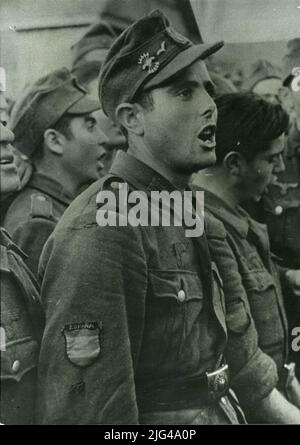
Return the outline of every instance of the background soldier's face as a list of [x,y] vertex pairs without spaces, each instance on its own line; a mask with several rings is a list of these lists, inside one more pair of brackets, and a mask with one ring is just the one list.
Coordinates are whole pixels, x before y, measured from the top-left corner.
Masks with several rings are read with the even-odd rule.
[[70,175],[76,178],[80,184],[87,184],[95,181],[100,178],[104,166],[103,161],[105,157],[106,153],[104,146],[107,142],[107,138],[100,127],[99,120],[100,110],[83,116],[73,118],[70,123],[71,138],[66,140],[64,154],[62,161]]
[[241,175],[242,177],[241,184],[239,184],[240,192],[244,195],[245,201],[249,199],[259,200],[268,185],[276,180],[276,175],[285,169],[282,155],[284,148],[284,135],[281,135],[280,137],[272,141],[269,149],[258,153],[253,160],[248,162],[244,161]]
[[12,132],[0,122],[0,180],[0,185],[1,195],[7,193],[15,191],[19,188],[20,182],[16,166],[14,162],[14,158],[13,149],[11,144],[14,140],[14,136]]
[[101,130],[104,132],[108,139],[108,141],[105,145],[106,151],[106,155],[103,160],[104,168],[102,171],[102,176],[108,173],[113,160],[118,149],[124,149],[125,144],[126,142],[125,137],[119,128],[106,116],[102,110],[100,110],[98,116],[98,120]]
[[215,150],[215,130],[217,113],[215,104],[211,96],[213,92],[213,86],[203,61],[195,63],[177,76],[166,86],[152,90],[153,107],[145,112],[144,119],[144,140],[153,157],[177,173],[190,174],[215,163],[216,159]]

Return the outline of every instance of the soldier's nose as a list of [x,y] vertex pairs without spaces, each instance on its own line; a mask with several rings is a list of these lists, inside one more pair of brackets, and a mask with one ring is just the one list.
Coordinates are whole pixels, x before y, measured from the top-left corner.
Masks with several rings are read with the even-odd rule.
[[106,135],[102,130],[99,130],[99,145],[104,146],[109,143],[109,139]]

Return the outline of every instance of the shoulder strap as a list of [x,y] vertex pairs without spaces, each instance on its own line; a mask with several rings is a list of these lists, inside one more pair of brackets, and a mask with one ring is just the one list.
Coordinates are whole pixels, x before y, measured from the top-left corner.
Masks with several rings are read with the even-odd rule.
[[53,207],[53,205],[51,199],[41,194],[33,193],[31,196],[31,203],[30,216],[33,218],[37,217],[41,217],[47,219],[54,220]]

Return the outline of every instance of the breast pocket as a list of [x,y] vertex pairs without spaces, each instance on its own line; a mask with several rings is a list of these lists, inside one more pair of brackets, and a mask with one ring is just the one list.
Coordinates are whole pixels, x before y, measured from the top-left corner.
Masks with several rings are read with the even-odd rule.
[[203,287],[197,273],[179,270],[173,271],[152,270],[150,273],[150,291],[148,300],[149,328],[147,332],[150,336],[149,340],[151,344],[151,348],[155,351],[157,359],[161,362],[169,358],[173,361],[180,355],[187,352],[191,348],[194,341],[199,339],[199,327],[201,324],[201,318],[203,310]]
[[277,294],[276,283],[271,274],[266,270],[256,270],[242,274],[243,282],[247,293],[252,315],[258,332],[260,344],[266,346],[277,343],[282,341],[284,334]]

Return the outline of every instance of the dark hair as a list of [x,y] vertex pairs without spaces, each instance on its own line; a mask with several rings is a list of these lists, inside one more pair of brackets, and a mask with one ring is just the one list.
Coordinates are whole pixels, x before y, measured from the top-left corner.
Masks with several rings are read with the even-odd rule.
[[[148,90],[142,90],[136,94],[134,98],[132,100],[133,103],[136,103],[140,105],[146,110],[152,111],[154,104],[152,94],[150,89]],[[120,128],[123,134],[126,138],[126,140],[128,136],[128,132],[127,129],[122,126],[120,126]]]
[[147,90],[143,90],[140,92],[135,96],[133,101],[136,103],[137,103],[142,106],[145,110],[149,110],[150,111],[152,110],[154,105],[151,89]]
[[99,75],[100,70],[102,63],[99,61],[89,61],[78,65],[73,68],[72,73],[75,76],[79,83],[85,87],[93,80],[97,78]]
[[228,152],[233,151],[239,151],[249,162],[260,152],[270,149],[270,143],[288,130],[289,119],[288,115],[279,104],[272,104],[268,102],[255,93],[232,93],[221,96],[216,99],[216,103],[218,111],[218,116],[216,138],[216,147],[217,163],[221,163]]
[[66,113],[51,127],[55,130],[59,132],[64,135],[67,139],[71,139],[72,135],[70,124],[72,120],[74,117],[75,116],[67,113]]

